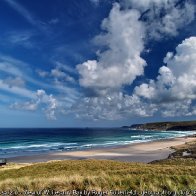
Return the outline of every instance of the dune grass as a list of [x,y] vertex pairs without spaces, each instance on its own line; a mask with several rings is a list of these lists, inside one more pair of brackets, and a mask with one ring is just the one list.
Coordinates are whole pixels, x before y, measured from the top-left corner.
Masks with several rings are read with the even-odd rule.
[[5,165],[1,167],[0,166],[0,171],[10,170],[11,169],[19,169],[23,167],[33,165],[30,163],[9,163]]
[[45,163],[40,163],[18,168],[4,170],[0,168],[0,191],[11,189],[14,190],[23,191],[27,189],[34,191],[45,189],[64,190],[89,190],[96,189],[97,191],[118,190],[134,190],[141,191],[146,190],[157,191],[164,190],[175,191],[191,189],[195,189],[196,185],[196,159],[171,159],[151,164],[131,163],[103,160],[91,160],[57,161]]

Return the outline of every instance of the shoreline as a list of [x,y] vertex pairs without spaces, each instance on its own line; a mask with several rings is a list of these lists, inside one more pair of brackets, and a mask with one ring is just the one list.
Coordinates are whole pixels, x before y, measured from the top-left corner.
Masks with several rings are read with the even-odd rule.
[[21,163],[35,163],[52,161],[65,160],[76,160],[91,159],[104,160],[102,159],[109,160],[113,160],[131,162],[137,162],[148,163],[157,160],[167,159],[169,155],[175,151],[170,147],[183,144],[191,141],[196,140],[194,136],[185,136],[181,137],[159,140],[125,145],[108,147],[104,148],[97,148],[73,151],[53,152],[39,154],[11,157],[7,158],[8,162]]

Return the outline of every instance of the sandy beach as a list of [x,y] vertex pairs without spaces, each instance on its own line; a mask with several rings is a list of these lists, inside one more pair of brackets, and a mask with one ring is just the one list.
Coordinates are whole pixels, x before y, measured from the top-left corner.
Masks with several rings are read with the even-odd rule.
[[139,162],[147,163],[155,160],[159,160],[167,158],[174,150],[171,149],[172,146],[176,146],[179,145],[195,140],[195,138],[193,137],[180,137],[182,138],[177,138],[173,139],[156,141],[143,143],[134,144],[123,146],[114,147],[98,149],[91,149],[79,151],[68,151],[43,154],[27,156],[20,156],[8,158],[8,162],[22,163],[26,163],[43,162],[54,160],[61,160],[96,159],[116,160],[120,161]]

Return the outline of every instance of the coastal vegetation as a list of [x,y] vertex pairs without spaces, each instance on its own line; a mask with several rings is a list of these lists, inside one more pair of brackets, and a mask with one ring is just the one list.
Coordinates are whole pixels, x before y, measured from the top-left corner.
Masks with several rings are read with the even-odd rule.
[[193,190],[196,184],[196,160],[188,158],[190,159],[173,159],[158,163],[148,164],[119,162],[115,161],[95,160],[59,161],[35,164],[18,169],[0,170],[0,190],[5,191],[9,189],[20,191],[30,190],[34,191],[43,189],[66,190],[91,190],[95,189],[99,191],[116,190],[135,190],[139,191],[148,190],[155,191],[166,190],[168,191]]
[[140,130],[156,130],[163,131],[167,130],[182,131],[189,131],[196,130],[196,121],[182,121],[178,122],[159,122],[140,124],[134,124],[130,126],[127,126],[124,128],[128,128]]

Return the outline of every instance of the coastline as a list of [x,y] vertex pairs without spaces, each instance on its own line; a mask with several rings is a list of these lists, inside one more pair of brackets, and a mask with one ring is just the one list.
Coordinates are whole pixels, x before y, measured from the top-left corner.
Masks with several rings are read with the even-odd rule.
[[181,137],[176,138],[153,141],[148,142],[131,144],[127,145],[110,147],[98,149],[90,149],[75,151],[53,152],[43,154],[24,156],[11,157],[7,158],[8,162],[21,163],[30,163],[45,162],[57,160],[80,160],[84,159],[111,160],[131,162],[137,162],[148,163],[157,160],[167,159],[169,155],[175,151],[170,148],[173,146],[181,145],[187,143],[185,142],[190,142],[196,140],[194,136],[193,137],[189,136]]

